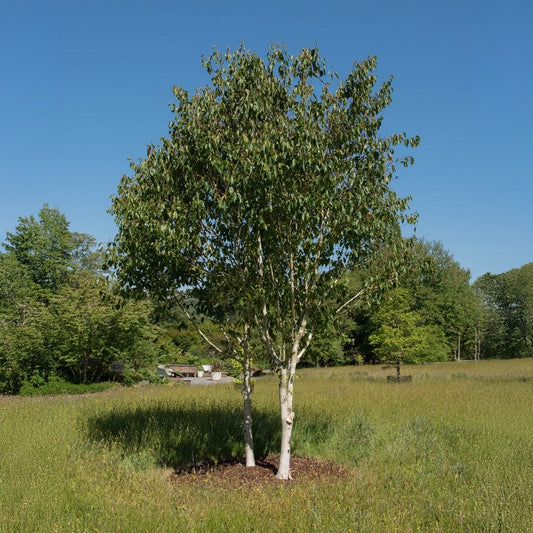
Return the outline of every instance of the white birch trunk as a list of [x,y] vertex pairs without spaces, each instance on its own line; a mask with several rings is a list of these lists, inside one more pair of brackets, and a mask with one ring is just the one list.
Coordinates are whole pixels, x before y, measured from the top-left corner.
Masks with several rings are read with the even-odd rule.
[[294,417],[293,404],[293,396],[294,378],[297,360],[293,355],[289,363],[288,368],[282,368],[280,371],[279,394],[280,406],[281,430],[282,430],[279,466],[276,476],[278,479],[287,480],[292,479],[290,468],[291,448],[291,441]]
[[243,365],[243,375],[244,375],[242,392],[244,402],[243,425],[245,448],[245,455],[246,467],[252,467],[256,466],[255,461],[252,424],[252,401],[251,397],[252,393],[251,370],[249,357],[245,357]]

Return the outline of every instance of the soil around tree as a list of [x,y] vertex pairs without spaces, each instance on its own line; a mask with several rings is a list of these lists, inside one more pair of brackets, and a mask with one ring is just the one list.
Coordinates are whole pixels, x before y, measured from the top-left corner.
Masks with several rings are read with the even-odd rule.
[[171,476],[171,481],[177,483],[204,483],[221,484],[234,486],[259,486],[289,483],[305,483],[314,479],[318,479],[323,482],[335,482],[340,478],[348,477],[349,472],[348,468],[326,461],[301,457],[291,457],[291,474],[293,479],[289,481],[280,480],[275,477],[280,456],[270,455],[263,459],[256,461],[256,467],[246,467],[243,461],[229,461],[218,463],[206,463],[194,466],[189,465],[176,469]]

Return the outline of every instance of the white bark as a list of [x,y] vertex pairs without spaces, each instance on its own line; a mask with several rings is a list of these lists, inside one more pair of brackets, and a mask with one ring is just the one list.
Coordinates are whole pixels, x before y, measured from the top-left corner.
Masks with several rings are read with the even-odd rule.
[[276,475],[277,479],[287,480],[292,479],[290,470],[291,442],[294,414],[292,409],[293,389],[293,376],[290,376],[290,369],[282,368],[280,371],[279,394],[280,406],[281,428],[282,432],[281,439],[280,457],[278,471]]
[[280,458],[278,471],[276,475],[277,479],[287,480],[292,479],[290,467],[291,451],[291,441],[295,414],[293,408],[294,379],[299,356],[303,355],[303,351],[299,352],[301,336],[305,333],[305,325],[299,333],[297,338],[292,347],[292,350],[286,366],[280,369],[279,382],[280,417],[282,434],[281,437]]
[[252,418],[252,398],[251,400],[252,390],[250,361],[250,357],[245,357],[243,364],[243,372],[244,376],[242,393],[244,402],[243,425],[245,446],[245,459],[247,467],[254,467],[255,465],[254,445],[253,441]]

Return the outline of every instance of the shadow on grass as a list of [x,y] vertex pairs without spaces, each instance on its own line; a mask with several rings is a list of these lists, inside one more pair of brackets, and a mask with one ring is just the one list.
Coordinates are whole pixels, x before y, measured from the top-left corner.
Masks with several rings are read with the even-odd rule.
[[[220,462],[234,460],[244,456],[244,447],[242,411],[235,408],[210,407],[194,404],[190,406],[179,406],[155,405],[150,407],[116,408],[107,413],[90,416],[85,420],[86,435],[89,440],[118,448],[124,456],[146,456],[159,465],[175,468],[182,468],[188,465],[198,465],[208,462]],[[280,435],[277,413],[254,412],[254,445],[256,458],[264,458],[274,449],[279,449]]]

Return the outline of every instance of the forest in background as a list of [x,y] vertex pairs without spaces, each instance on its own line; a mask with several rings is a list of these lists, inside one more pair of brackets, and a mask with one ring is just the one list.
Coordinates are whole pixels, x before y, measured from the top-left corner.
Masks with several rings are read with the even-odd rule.
[[[0,394],[15,394],[56,381],[84,384],[114,381],[133,383],[143,379],[156,380],[155,365],[169,363],[210,364],[218,358],[183,313],[173,303],[131,298],[121,293],[110,272],[105,272],[106,250],[90,235],[70,231],[68,219],[57,209],[44,205],[37,216],[20,217],[13,233],[7,232],[0,255]],[[359,363],[391,363],[397,360],[407,363],[472,359],[532,357],[533,353],[533,263],[496,275],[486,273],[471,284],[470,275],[440,243],[417,240],[412,250],[414,267],[399,279],[394,287],[370,302],[363,301],[343,315],[333,327],[316,335],[303,361],[307,366],[327,366]],[[215,319],[196,313],[192,299],[189,312],[212,339],[222,335]],[[255,367],[269,366],[268,359],[259,339],[252,339]],[[362,284],[361,273],[349,272],[346,282],[355,289]],[[231,362],[226,361],[228,372],[233,370]]]

